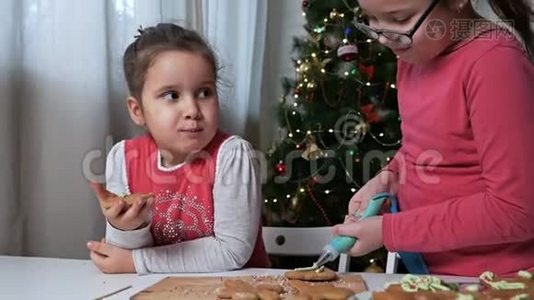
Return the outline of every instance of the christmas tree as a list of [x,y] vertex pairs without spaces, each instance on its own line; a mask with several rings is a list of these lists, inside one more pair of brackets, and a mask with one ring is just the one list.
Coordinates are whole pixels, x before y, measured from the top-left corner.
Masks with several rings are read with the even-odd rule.
[[[395,82],[396,76],[396,57],[382,45],[370,39],[355,28],[354,23],[363,21],[357,0],[303,0],[302,13],[306,20],[305,29],[308,36],[294,38],[294,55],[295,78],[283,78],[284,92],[279,101],[277,109],[279,124],[279,139],[274,147],[268,152],[268,181],[263,185],[264,205],[264,226],[331,226],[343,222],[350,198],[392,158],[400,145],[400,121],[398,113]],[[367,267],[370,257],[364,257],[366,263],[357,265]]]

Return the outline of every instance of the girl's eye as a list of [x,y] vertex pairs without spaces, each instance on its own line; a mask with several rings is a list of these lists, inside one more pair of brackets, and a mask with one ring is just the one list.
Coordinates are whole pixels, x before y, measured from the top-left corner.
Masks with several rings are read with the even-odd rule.
[[377,18],[373,16],[369,16],[367,15],[363,17],[363,23],[367,25],[371,25],[371,23],[372,23],[376,24],[377,20]]
[[169,92],[164,93],[162,98],[167,101],[172,102],[173,102],[179,99],[179,93],[175,91],[169,91]]
[[396,23],[403,24],[411,20],[411,17],[400,17],[402,18],[397,18],[394,20]]
[[206,88],[207,89],[201,89],[199,92],[197,97],[202,99],[207,98],[211,96],[211,90]]

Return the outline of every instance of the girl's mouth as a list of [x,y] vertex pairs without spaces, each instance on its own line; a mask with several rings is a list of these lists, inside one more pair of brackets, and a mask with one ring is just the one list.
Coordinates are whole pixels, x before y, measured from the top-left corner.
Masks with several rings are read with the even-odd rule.
[[192,133],[197,133],[203,131],[203,129],[198,127],[199,128],[190,128],[178,130],[181,132]]

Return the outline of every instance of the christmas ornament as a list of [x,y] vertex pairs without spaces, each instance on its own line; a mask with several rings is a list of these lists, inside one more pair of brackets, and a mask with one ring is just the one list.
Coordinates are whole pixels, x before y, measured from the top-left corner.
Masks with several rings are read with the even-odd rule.
[[357,46],[348,42],[350,38],[352,33],[352,29],[351,27],[347,27],[344,31],[345,37],[344,41],[344,45],[338,48],[337,54],[342,60],[347,61],[351,61],[355,60],[359,52]]
[[373,79],[375,72],[375,67],[376,66],[372,65],[367,66],[363,64],[358,64],[358,68],[360,72],[366,75],[368,80],[370,81]]
[[323,152],[317,145],[315,137],[311,134],[308,134],[306,138],[307,140],[307,147],[305,151],[301,154],[301,157],[309,161],[310,160],[315,160],[323,156]]
[[337,53],[338,57],[345,61],[352,61],[356,59],[358,55],[359,51],[357,46],[353,44],[345,44],[338,48]]
[[375,106],[372,104],[369,104],[365,105],[360,108],[361,112],[365,115],[367,122],[373,124],[371,123],[376,123],[380,121],[380,116],[376,111]]
[[315,160],[320,157],[321,152],[317,145],[315,144],[310,144],[305,151],[304,150],[301,156],[301,157],[307,160]]
[[333,9],[330,13],[330,19],[336,19],[334,18],[338,17],[339,14],[338,13],[336,10],[337,9]]
[[365,122],[362,122],[357,125],[356,124],[355,131],[357,136],[359,136],[358,139],[360,142],[362,141],[364,136],[368,133],[370,129],[370,125],[369,124]]
[[351,36],[352,32],[353,32],[351,27],[346,27],[344,31],[346,41],[347,40],[349,40]]
[[280,175],[285,175],[286,171],[286,165],[282,162],[277,164],[276,164],[275,168],[279,176]]

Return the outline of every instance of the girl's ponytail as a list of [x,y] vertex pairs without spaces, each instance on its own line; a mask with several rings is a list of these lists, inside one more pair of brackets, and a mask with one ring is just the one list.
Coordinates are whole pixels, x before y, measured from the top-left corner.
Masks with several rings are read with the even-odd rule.
[[489,0],[490,5],[498,16],[505,21],[511,21],[514,28],[522,38],[532,57],[534,53],[534,35],[531,27],[534,13],[529,0]]

